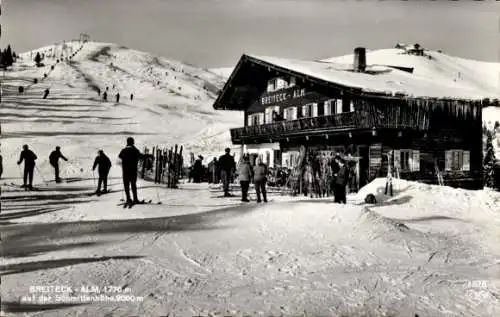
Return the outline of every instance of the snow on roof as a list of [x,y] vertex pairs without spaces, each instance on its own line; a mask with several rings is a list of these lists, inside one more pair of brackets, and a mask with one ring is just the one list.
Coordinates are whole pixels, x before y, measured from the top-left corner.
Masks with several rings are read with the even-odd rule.
[[[338,60],[333,59],[318,61],[311,61],[265,56],[260,56],[248,55],[249,57],[308,76],[345,86],[360,89],[366,92],[373,92],[393,94],[397,93],[415,97],[447,98],[470,99],[499,98],[500,94],[489,87],[471,86],[469,82],[465,82],[449,80],[433,76],[434,77],[421,76],[381,65],[381,62],[376,68],[368,66],[368,70],[378,70],[371,73],[359,73],[351,71],[352,65],[345,63],[347,58],[342,58]],[[400,62],[393,65],[395,63],[386,63],[393,66],[397,66],[414,67],[409,63],[404,63]],[[385,51],[395,51],[393,50],[382,50]],[[417,58],[415,55],[410,58]]]

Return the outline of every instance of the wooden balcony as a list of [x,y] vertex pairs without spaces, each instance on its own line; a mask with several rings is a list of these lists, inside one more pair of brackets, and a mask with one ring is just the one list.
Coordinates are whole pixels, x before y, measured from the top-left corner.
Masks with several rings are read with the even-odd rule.
[[253,126],[232,129],[230,130],[233,143],[238,144],[267,139],[272,139],[276,141],[288,137],[303,135],[311,135],[335,132],[376,128],[380,128],[419,129],[417,122],[404,124],[385,120],[357,112],[350,112],[339,114],[307,118],[303,118],[296,120],[283,121]]

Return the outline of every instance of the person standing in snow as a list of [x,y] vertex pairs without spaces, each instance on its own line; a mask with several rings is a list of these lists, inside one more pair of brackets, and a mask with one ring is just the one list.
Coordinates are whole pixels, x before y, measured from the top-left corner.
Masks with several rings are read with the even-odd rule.
[[116,95],[116,103],[119,103],[120,98],[120,94],[118,92]]
[[1,153],[0,155],[0,179],[1,179],[3,172],[3,159]]
[[202,162],[203,160],[203,156],[199,155],[193,166],[192,177],[193,175],[193,182],[195,183],[199,183],[202,181],[203,175],[203,170],[204,170]]
[[97,88],[98,97],[99,96],[100,96],[101,91],[100,88]]
[[214,157],[212,161],[208,164],[208,182],[211,183],[217,184],[218,182],[217,176],[218,166],[218,162],[216,157]]
[[253,170],[248,156],[245,156],[239,167],[238,172],[241,188],[242,197],[241,201],[244,202],[249,202],[248,198],[248,194],[249,186],[253,176]]
[[231,195],[229,192],[229,188],[230,180],[231,176],[234,171],[236,166],[234,158],[230,153],[230,148],[226,148],[225,150],[225,154],[220,157],[219,160],[220,177],[223,184],[224,193],[224,197],[230,197]]
[[99,150],[98,155],[95,159],[92,170],[93,170],[93,172],[98,165],[98,175],[99,173],[98,186],[96,192],[97,195],[100,195],[101,191],[100,192],[101,186],[102,184],[103,186],[103,192],[106,193],[107,191],[107,180],[110,168],[111,168],[112,164],[110,160],[105,154],[103,150]]
[[[127,137],[127,146],[121,150],[118,157],[122,160],[122,173],[125,193],[126,195],[126,204],[139,203],[137,192],[137,186],[136,186],[138,166],[139,160],[143,158],[143,154],[136,148],[134,144],[134,139],[131,137]],[[129,191],[131,186],[133,196],[133,200],[131,199]]]
[[266,188],[268,169],[267,165],[261,160],[260,156],[257,160],[257,164],[254,169],[254,181],[257,198],[257,203],[261,203],[261,194],[262,192],[262,197],[264,202],[266,203],[267,201],[267,193]]
[[345,161],[340,156],[336,156],[334,161],[338,164],[339,168],[339,169],[335,177],[335,183],[334,202],[346,204],[346,186],[348,182],[348,171],[346,166],[345,165]]
[[[36,154],[30,150],[29,151],[28,145],[23,145],[23,151],[21,152],[19,162],[18,160],[17,164],[20,165],[24,159],[25,165],[24,164],[23,184],[22,188],[27,188],[31,190],[33,189],[32,185],[33,179],[33,174],[35,166],[35,161],[37,158]],[[29,184],[28,186],[27,182],[29,178]]]
[[61,183],[61,180],[59,176],[59,158],[61,158],[66,161],[68,161],[68,160],[60,151],[60,147],[58,146],[56,146],[55,150],[51,152],[51,154],[49,156],[49,160],[50,164],[54,167],[55,171],[55,179],[56,183]]
[[134,95],[132,93],[130,96],[130,100],[132,101],[134,97]]
[[103,99],[106,103],[107,101],[107,94],[106,90],[103,94]]

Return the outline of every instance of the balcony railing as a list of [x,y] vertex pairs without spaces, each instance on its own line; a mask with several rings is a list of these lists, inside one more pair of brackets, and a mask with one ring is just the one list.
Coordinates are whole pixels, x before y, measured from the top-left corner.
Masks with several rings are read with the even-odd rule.
[[415,128],[415,126],[410,124],[404,124],[391,122],[385,118],[381,120],[369,115],[364,115],[358,112],[348,112],[339,114],[306,118],[302,118],[297,120],[274,122],[272,123],[231,129],[231,135],[233,142],[240,142],[246,139],[255,139],[261,137],[278,138],[288,136],[310,134],[318,134],[324,132],[328,132],[352,129],[371,129],[372,127]]
[[305,132],[323,130],[342,129],[355,128],[359,126],[357,113],[352,112],[333,115],[306,118],[302,118],[297,120],[283,121],[260,125],[250,126],[235,129],[231,129],[231,136],[234,142],[243,138],[249,138],[263,136],[272,136],[289,135],[298,133],[302,134]]

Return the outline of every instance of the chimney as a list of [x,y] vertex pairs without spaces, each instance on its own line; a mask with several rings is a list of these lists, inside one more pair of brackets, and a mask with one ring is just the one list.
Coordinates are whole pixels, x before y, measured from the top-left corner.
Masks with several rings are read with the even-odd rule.
[[363,47],[358,47],[354,49],[354,71],[357,72],[364,72],[366,68],[366,49]]

